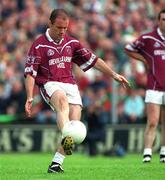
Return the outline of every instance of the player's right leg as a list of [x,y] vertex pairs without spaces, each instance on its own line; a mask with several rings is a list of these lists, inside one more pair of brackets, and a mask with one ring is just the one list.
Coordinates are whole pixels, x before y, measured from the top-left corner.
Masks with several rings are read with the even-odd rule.
[[[53,111],[56,111],[57,115],[57,124],[61,132],[65,123],[69,121],[69,110],[68,97],[67,97],[65,92],[66,92],[64,88],[61,88],[66,85],[64,83],[54,82],[48,82],[42,87],[40,89],[41,94],[46,103],[50,106]],[[66,155],[68,155],[72,154],[72,152],[73,140],[70,138],[72,137],[67,137],[62,140],[61,145],[64,149]],[[70,88],[66,88],[66,90],[68,89],[72,89]]]
[[143,161],[144,163],[149,162],[151,161],[152,155],[152,147],[155,137],[156,129],[159,121],[160,111],[160,105],[155,104],[151,103],[147,103],[146,105],[147,115],[147,123],[144,135],[144,146]]
[[[50,102],[51,106],[56,110],[57,116],[57,125],[61,131],[67,121],[69,121],[69,106],[67,97],[63,91],[59,90],[56,90],[51,97]],[[65,155],[71,155],[72,153],[73,143],[73,139],[70,137],[65,137],[62,141],[60,146],[55,154],[55,155],[50,166],[49,165],[48,171],[49,173],[53,172],[57,173],[58,172],[63,172],[63,170],[61,166],[65,158]]]
[[[40,91],[43,98],[48,104],[52,109],[52,110],[56,111],[57,115],[57,125],[60,130],[62,130],[63,127],[66,122],[69,121],[69,106],[67,97],[64,91],[60,89],[60,88],[57,83],[56,85],[55,83],[51,84],[51,81],[48,85],[41,88]],[[57,151],[54,156],[51,164],[48,168],[48,172],[51,173],[60,173],[64,171],[61,166],[63,162],[68,151],[68,149],[67,148],[67,152],[64,151],[63,144],[61,144],[57,150]],[[70,153],[73,145],[73,140],[69,145]],[[62,143],[68,140],[65,137],[65,141],[63,139]],[[68,146],[66,147],[68,148]]]

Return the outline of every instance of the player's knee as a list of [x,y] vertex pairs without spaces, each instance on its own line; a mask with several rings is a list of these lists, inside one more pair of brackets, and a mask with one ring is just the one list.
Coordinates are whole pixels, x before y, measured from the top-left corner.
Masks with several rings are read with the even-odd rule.
[[149,128],[155,129],[157,126],[157,122],[153,121],[150,121],[148,124]]
[[67,97],[63,96],[59,98],[58,103],[58,108],[60,111],[64,111],[68,109],[69,107]]
[[50,101],[53,106],[56,110],[57,111],[66,111],[64,110],[68,109],[69,105],[68,104],[68,100],[66,96],[63,92],[59,91],[57,91],[52,95],[51,100],[52,101]]

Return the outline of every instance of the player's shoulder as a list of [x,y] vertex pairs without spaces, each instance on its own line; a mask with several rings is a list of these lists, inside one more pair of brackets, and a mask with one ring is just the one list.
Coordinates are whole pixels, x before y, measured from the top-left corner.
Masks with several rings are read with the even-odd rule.
[[30,47],[35,48],[39,46],[37,45],[46,44],[47,44],[47,40],[45,34],[41,34],[37,36],[32,43],[32,46]]
[[65,36],[65,40],[68,42],[75,43],[79,43],[79,40],[74,37],[71,36],[66,34]]
[[39,35],[35,38],[35,39],[33,43],[36,44],[40,44],[48,40],[46,39],[45,34],[41,34]]
[[141,37],[144,39],[148,39],[157,37],[157,33],[156,29],[153,30],[142,34]]

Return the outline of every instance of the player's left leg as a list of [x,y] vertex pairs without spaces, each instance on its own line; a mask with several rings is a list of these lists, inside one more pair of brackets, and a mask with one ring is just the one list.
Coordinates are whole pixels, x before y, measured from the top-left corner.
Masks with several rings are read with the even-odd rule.
[[165,163],[165,105],[162,105],[161,108],[161,114],[160,118],[161,122],[161,135],[162,139],[160,153],[160,162],[161,162]]

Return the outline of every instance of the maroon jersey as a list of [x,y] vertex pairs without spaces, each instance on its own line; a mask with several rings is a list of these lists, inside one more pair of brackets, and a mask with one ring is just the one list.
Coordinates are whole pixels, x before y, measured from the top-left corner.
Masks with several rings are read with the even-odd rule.
[[25,77],[28,73],[29,74],[35,78],[35,80],[36,84],[40,86],[49,81],[55,81],[74,84],[76,83],[74,77],[72,73],[73,65],[73,63],[77,64],[83,71],[86,71],[92,67],[93,67],[96,62],[97,58],[97,56],[95,55],[90,51],[81,45],[81,43],[77,40],[69,36],[65,35],[65,37],[61,40],[59,44],[55,43],[51,37],[49,36],[48,29],[45,34],[41,35],[38,39],[35,40],[31,47],[29,51],[26,59],[25,70]]
[[161,32],[159,28],[158,28],[153,31],[142,35],[131,44],[128,44],[126,47],[127,50],[131,51],[135,51],[141,54],[146,60],[149,66],[148,76],[147,89],[163,91],[165,91],[165,38],[163,37]]

